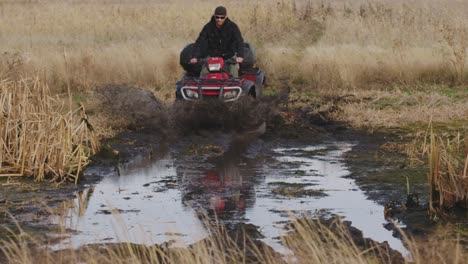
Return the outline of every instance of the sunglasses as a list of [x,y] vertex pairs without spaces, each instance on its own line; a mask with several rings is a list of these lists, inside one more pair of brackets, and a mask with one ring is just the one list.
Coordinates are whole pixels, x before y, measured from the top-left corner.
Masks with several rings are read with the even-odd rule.
[[219,16],[215,15],[215,19],[218,19],[223,20],[227,17],[225,16]]

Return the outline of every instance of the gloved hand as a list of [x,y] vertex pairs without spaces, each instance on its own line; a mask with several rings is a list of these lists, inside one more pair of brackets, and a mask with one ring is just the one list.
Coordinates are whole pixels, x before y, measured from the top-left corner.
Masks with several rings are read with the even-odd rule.
[[244,59],[241,57],[236,57],[236,63],[242,63]]
[[189,63],[192,64],[196,64],[198,61],[198,59],[196,58],[191,58]]

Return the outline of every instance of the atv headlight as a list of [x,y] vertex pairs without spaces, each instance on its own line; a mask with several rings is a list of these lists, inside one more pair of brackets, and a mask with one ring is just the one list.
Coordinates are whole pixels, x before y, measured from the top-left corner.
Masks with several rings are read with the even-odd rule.
[[221,64],[219,63],[211,63],[213,64],[208,64],[208,67],[209,71],[220,71],[221,69]]
[[224,98],[226,99],[235,98],[237,95],[238,91],[236,90],[230,90],[232,91],[228,91],[224,93]]
[[188,98],[193,98],[198,99],[199,97],[198,93],[192,90],[188,89],[187,90],[186,88],[185,93]]

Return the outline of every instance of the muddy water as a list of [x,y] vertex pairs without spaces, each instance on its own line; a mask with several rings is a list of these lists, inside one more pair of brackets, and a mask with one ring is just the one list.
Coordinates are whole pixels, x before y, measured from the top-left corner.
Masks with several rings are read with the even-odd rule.
[[379,242],[387,241],[392,248],[406,254],[403,244],[383,227],[385,223],[383,207],[368,199],[351,178],[346,178],[349,172],[343,163],[342,155],[353,147],[353,142],[331,142],[309,146],[293,142],[265,143],[258,139],[252,145],[234,141],[230,147],[191,144],[189,139],[158,158],[140,157],[110,173],[98,184],[79,194],[60,218],[66,227],[77,231],[64,241],[62,246],[78,246],[91,243],[127,241],[148,244],[169,242],[184,246],[206,237],[205,224],[215,219],[230,229],[241,223],[254,224],[264,237],[263,241],[279,251],[286,252],[281,246],[278,237],[284,234],[283,226],[291,218],[291,214],[300,215],[306,214],[337,215],[352,221],[352,225],[363,231],[364,236]]

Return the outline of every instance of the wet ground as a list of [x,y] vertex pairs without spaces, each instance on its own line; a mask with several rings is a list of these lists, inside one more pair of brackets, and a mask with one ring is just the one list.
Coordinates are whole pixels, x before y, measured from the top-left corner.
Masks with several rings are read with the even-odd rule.
[[[384,216],[384,206],[369,198],[369,190],[363,189],[353,178],[345,157],[359,147],[359,141],[341,136],[334,137],[330,135],[319,141],[305,138],[295,139],[270,138],[259,135],[206,131],[199,131],[198,135],[191,135],[170,146],[138,146],[138,135],[123,137],[121,142],[127,142],[135,155],[130,155],[110,170],[107,164],[88,168],[86,174],[90,177],[101,176],[103,180],[78,192],[76,198],[67,202],[59,213],[49,218],[75,232],[55,247],[78,247],[86,244],[129,241],[149,245],[167,242],[176,245],[188,245],[207,237],[206,226],[211,222],[219,222],[229,230],[234,230],[240,223],[255,227],[252,233],[277,251],[287,255],[288,251],[281,245],[279,237],[285,234],[285,225],[294,217],[309,215],[327,218],[334,216],[341,217],[363,232],[363,236],[378,242],[387,241],[391,248],[407,254],[403,244],[386,226],[387,222]],[[116,149],[125,152],[124,144],[116,144]]]
[[[320,114],[319,126],[311,126],[303,123],[299,126],[289,127],[275,119],[243,130],[231,129],[239,122],[246,124],[244,113],[252,110],[238,105],[230,119],[233,123],[202,129],[200,123],[185,123],[186,127],[178,127],[183,132],[171,136],[160,129],[125,132],[107,142],[102,153],[93,158],[93,165],[87,168],[78,186],[49,183],[39,184],[16,179],[2,179],[0,197],[2,227],[14,228],[17,222],[26,231],[41,235],[52,244],[54,249],[98,243],[130,242],[149,245],[165,243],[186,246],[207,237],[207,227],[215,223],[235,232],[240,226],[249,228],[248,233],[283,254],[290,254],[281,244],[279,237],[286,234],[285,227],[293,218],[308,215],[326,218],[339,217],[351,222],[352,226],[362,231],[362,236],[378,242],[386,242],[392,248],[406,255],[406,250],[394,229],[428,223],[426,211],[416,204],[409,215],[403,207],[408,193],[420,199],[420,204],[424,205],[425,170],[408,167],[404,157],[384,151],[380,146],[397,139],[387,134],[368,134],[347,130],[340,126],[327,124]],[[204,120],[219,122],[218,118],[225,119],[224,115],[215,114],[211,119],[204,116]],[[264,104],[260,118],[271,110]],[[397,214],[402,221],[390,222]],[[4,228],[1,236],[9,236]],[[191,119],[180,115],[178,119]],[[216,110],[225,111],[222,105]]]

